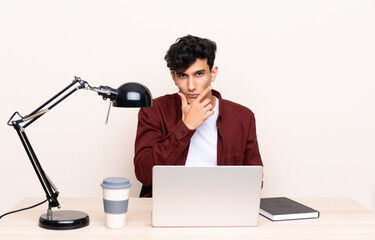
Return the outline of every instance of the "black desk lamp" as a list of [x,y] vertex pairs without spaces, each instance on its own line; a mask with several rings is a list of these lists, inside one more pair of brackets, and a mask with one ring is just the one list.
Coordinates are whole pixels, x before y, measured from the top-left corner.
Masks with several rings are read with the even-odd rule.
[[[104,100],[109,99],[114,107],[148,107],[152,106],[152,96],[149,90],[144,86],[138,83],[126,83],[122,85],[117,89],[106,86],[92,87],[85,81],[76,76],[72,83],[62,90],[57,94],[38,108],[28,115],[22,117],[17,111],[13,114],[7,124],[14,127],[19,136],[29,158],[43,188],[46,194],[48,205],[47,213],[40,216],[39,222],[39,226],[43,228],[59,230],[63,230],[80,228],[89,225],[89,217],[86,213],[79,211],[64,210],[56,211],[52,211],[53,207],[61,208],[57,199],[59,194],[58,190],[46,174],[41,166],[33,149],[25,133],[25,128],[49,111],[77,90],[82,89],[92,90],[98,93]],[[20,118],[17,120],[13,120],[16,115]],[[108,111],[107,119],[108,121],[109,109]],[[73,88],[75,84],[79,85]],[[70,88],[71,90],[65,94]]]

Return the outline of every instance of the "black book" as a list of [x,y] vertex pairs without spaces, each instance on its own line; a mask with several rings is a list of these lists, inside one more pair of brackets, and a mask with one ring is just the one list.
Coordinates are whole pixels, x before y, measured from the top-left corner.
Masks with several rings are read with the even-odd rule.
[[262,198],[260,204],[260,214],[265,217],[273,221],[288,220],[302,219],[317,218],[319,217],[319,211],[316,210],[295,201],[285,197],[277,197],[273,198]]

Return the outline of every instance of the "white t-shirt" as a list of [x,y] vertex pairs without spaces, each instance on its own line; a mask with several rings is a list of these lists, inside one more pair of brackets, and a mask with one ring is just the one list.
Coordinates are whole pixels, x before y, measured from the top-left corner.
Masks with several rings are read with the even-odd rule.
[[201,126],[197,128],[191,139],[189,149],[185,166],[217,166],[217,128],[216,124],[219,113],[219,100],[215,96],[216,104],[214,109],[215,113],[206,120]]

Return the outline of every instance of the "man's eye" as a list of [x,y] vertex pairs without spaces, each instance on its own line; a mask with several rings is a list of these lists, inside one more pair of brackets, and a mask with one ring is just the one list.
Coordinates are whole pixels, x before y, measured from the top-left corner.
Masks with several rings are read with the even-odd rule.
[[203,76],[205,74],[202,72],[197,72],[196,75],[199,76]]
[[179,78],[183,78],[187,76],[184,74],[179,74],[177,75]]

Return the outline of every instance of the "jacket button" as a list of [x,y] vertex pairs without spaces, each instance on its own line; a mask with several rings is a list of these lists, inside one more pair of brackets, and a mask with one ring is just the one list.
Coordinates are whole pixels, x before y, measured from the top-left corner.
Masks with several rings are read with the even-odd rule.
[[184,131],[181,131],[181,135],[183,136],[184,135]]

